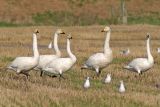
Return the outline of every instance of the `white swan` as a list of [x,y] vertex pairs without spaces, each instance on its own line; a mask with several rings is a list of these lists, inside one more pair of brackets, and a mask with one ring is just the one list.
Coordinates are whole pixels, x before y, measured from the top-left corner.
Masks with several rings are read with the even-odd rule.
[[130,53],[130,49],[128,48],[127,50],[123,50],[119,53],[123,55],[128,55]]
[[107,74],[107,77],[105,78],[104,83],[110,83],[111,81],[111,74]]
[[16,71],[19,75],[21,73],[27,76],[27,79],[29,75],[28,72],[32,69],[38,65],[39,59],[39,54],[37,44],[37,33],[39,33],[38,30],[34,30],[36,31],[33,33],[33,52],[34,56],[32,57],[16,57],[7,68],[8,69]]
[[98,53],[94,54],[91,56],[89,58],[81,68],[82,69],[90,69],[95,70],[98,76],[100,76],[98,75],[102,72],[100,71],[105,67],[110,63],[111,63],[113,58],[112,51],[109,45],[110,37],[111,30],[110,27],[106,26],[102,31],[102,32],[106,32],[106,37],[104,47],[104,52],[102,53]]
[[67,58],[58,58],[52,61],[48,64],[44,67],[46,68],[43,68],[43,71],[50,72],[48,73],[59,74],[61,78],[62,76],[63,78],[62,74],[63,72],[67,71],[75,64],[76,60],[76,58],[74,54],[73,55],[70,49],[70,39],[72,39],[72,38],[69,34],[67,37],[67,52],[69,55],[69,57]]
[[88,76],[83,85],[83,86],[86,90],[87,89],[90,87],[90,79],[89,81],[90,78]]
[[150,49],[150,36],[151,35],[147,34],[147,43],[146,41],[147,45],[146,43],[147,47],[147,58],[137,58],[133,60],[126,66],[123,67],[129,70],[133,70],[139,73],[140,74],[143,72],[141,71],[145,71],[149,69],[153,66],[154,62],[154,60],[151,54]]
[[122,79],[120,82],[119,91],[120,93],[124,93],[126,89],[125,88],[123,81]]
[[58,47],[58,45],[57,40],[59,35],[61,34],[65,34],[61,29],[57,29],[57,30],[54,35],[54,48],[56,52],[56,54],[55,55],[51,54],[53,55],[40,55],[40,58],[38,66],[34,69],[38,70],[37,69],[41,71],[40,76],[42,76],[43,72],[43,70],[42,70],[48,63],[57,58],[61,57],[61,53]]

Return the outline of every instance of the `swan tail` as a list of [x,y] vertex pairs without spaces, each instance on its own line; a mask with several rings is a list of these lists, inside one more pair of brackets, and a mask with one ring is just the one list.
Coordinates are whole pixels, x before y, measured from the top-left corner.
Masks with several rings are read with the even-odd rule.
[[128,65],[123,67],[125,69],[131,69],[132,67]]
[[81,66],[81,69],[85,69],[89,68],[85,65]]
[[35,71],[39,71],[40,69],[37,67],[34,68]]

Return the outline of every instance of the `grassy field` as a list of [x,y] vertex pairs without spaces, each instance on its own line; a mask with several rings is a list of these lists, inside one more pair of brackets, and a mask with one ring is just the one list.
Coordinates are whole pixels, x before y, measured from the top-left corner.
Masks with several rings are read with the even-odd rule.
[[[121,9],[121,4],[122,0],[68,0],[41,0],[43,1],[35,0],[4,0],[0,0],[0,26],[21,26],[42,25],[67,26],[71,26],[80,25],[82,26],[87,25],[96,25],[117,24],[121,24],[120,17],[122,16]],[[160,1],[158,0],[124,0],[125,2],[128,15],[128,24],[144,24],[160,25],[160,5],[159,7]]]
[[[119,25],[115,26],[111,26],[112,31],[110,45],[113,51],[114,59],[112,63],[106,68],[102,72],[101,76],[98,78],[91,78],[91,88],[85,91],[82,87],[84,80],[87,76],[93,77],[96,73],[88,70],[81,71],[80,67],[87,58],[92,54],[96,52],[101,52],[103,49],[104,40],[105,38],[104,33],[100,32],[105,26],[67,27],[60,27],[67,33],[71,33],[73,37],[71,44],[71,49],[78,59],[77,62],[72,69],[64,74],[66,80],[59,81],[59,78],[51,78],[46,75],[42,77],[39,76],[40,72],[34,71],[30,72],[31,76],[28,80],[22,75],[18,75],[14,72],[0,70],[0,106],[3,107],[85,107],[83,106],[92,107],[98,107],[96,106],[105,107],[160,107],[160,89],[156,88],[155,85],[160,83],[160,71],[157,69],[160,69],[160,57],[156,50],[160,43],[160,26],[139,25],[127,26],[122,26]],[[6,28],[0,28],[0,64],[1,68],[5,67],[8,64],[17,56],[32,56],[32,33],[35,28],[38,28],[40,32],[38,39],[39,50],[40,54],[51,54],[55,52],[46,48],[51,39],[54,31],[58,28],[57,27],[49,26],[26,27]],[[141,76],[139,76],[135,73],[124,69],[122,67],[134,58],[139,57],[146,57],[146,36],[145,36],[148,31],[151,35],[151,48],[155,61],[154,67],[146,72]],[[66,37],[61,36],[58,41],[64,57],[67,56],[66,51]],[[118,86],[120,79],[124,81],[126,88],[126,93],[122,94],[118,93]],[[102,81],[107,74],[107,73],[111,73],[112,77],[112,82],[109,84],[103,84]],[[120,55],[120,50],[130,48],[131,52],[128,56],[124,56]]]

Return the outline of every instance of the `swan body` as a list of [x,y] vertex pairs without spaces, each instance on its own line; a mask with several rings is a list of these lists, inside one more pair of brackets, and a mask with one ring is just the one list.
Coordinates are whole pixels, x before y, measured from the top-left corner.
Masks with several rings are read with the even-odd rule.
[[104,83],[110,83],[111,81],[111,74],[107,74],[107,77],[105,78]]
[[154,62],[154,60],[151,54],[150,49],[150,36],[151,35],[147,34],[147,58],[137,58],[133,60],[126,66],[123,67],[129,70],[132,70],[138,72],[138,74],[140,74],[144,71],[148,70],[149,69],[153,66]]
[[[41,75],[42,77],[43,71],[42,69],[48,64],[48,63],[57,58],[61,57],[61,53],[58,47],[57,39],[58,39],[59,34],[66,34],[60,29],[59,29],[55,32],[54,37],[54,48],[56,52],[56,54],[54,55],[40,55],[40,58],[38,66],[34,69],[38,70],[37,69],[41,71],[40,77]],[[52,43],[48,44],[50,45],[49,48],[52,48]]]
[[88,76],[84,83],[83,87],[86,89],[90,87],[90,79],[89,81],[90,78]]
[[69,70],[75,63],[76,62],[76,58],[74,54],[73,55],[70,49],[70,39],[71,39],[73,38],[69,35],[67,39],[67,52],[69,55],[69,57],[67,58],[58,58],[51,61],[50,63],[45,66],[45,68],[43,68],[43,72],[44,71],[55,74],[59,74],[60,76],[61,77],[62,77],[62,73]]
[[94,54],[88,58],[88,59],[85,63],[81,68],[82,69],[91,69],[96,71],[96,72],[98,76],[101,72],[101,69],[105,68],[107,65],[111,63],[113,58],[112,51],[109,46],[110,34],[111,31],[110,27],[106,26],[102,32],[106,32],[106,38],[104,48],[104,52],[102,53],[98,53]]
[[32,69],[38,65],[39,59],[39,54],[37,46],[37,33],[39,33],[37,29],[33,34],[33,50],[34,56],[32,57],[16,57],[7,68],[8,69],[16,71],[18,74],[21,73],[27,76],[27,77],[29,76],[28,72]]
[[119,91],[120,93],[124,93],[125,91],[125,87],[122,79],[120,82]]
[[122,50],[120,53],[123,55],[128,55],[130,53],[130,49],[129,48],[126,50]]

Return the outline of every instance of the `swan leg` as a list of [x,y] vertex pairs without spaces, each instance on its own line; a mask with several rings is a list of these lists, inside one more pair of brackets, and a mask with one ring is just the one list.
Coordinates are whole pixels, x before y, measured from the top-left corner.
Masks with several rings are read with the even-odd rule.
[[30,75],[28,72],[27,72],[23,72],[21,73],[25,75],[28,80]]
[[65,79],[62,74],[60,74],[59,79],[60,82],[62,77],[64,79]]
[[142,73],[140,70],[141,69],[136,68],[136,72],[137,71],[140,76]]
[[60,74],[59,79],[60,82],[61,78],[65,79],[62,74],[62,70],[59,70],[59,76]]
[[43,74],[43,70],[40,70],[40,75],[42,78]]
[[98,78],[99,76],[101,71],[100,71],[98,67],[96,68],[95,68]]

